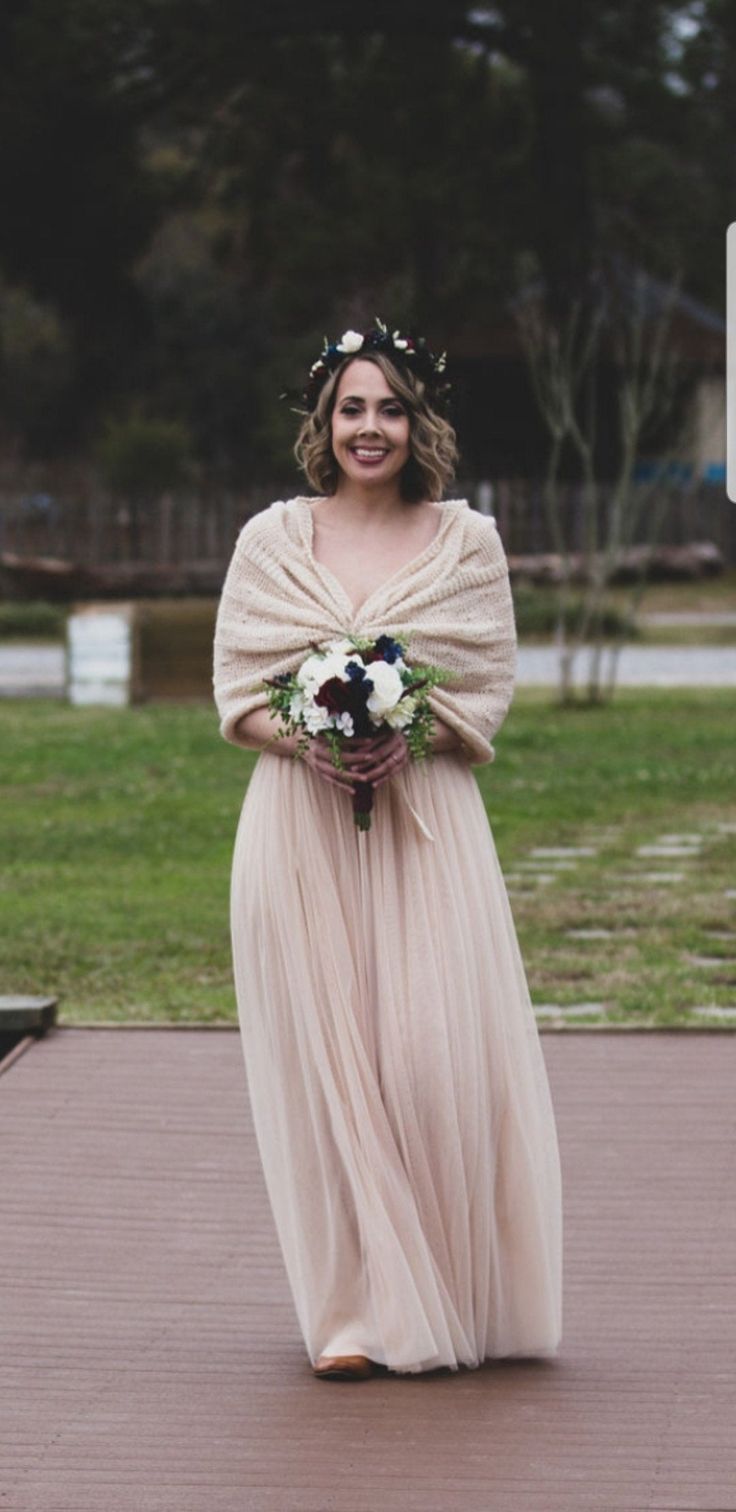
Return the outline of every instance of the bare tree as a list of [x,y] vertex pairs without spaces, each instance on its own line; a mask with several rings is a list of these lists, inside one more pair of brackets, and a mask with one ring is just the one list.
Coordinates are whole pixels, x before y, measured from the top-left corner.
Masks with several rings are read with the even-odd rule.
[[[669,284],[653,322],[647,313],[649,279],[639,271],[630,287],[600,282],[594,296],[576,298],[561,321],[550,318],[540,296],[528,295],[516,305],[515,316],[537,404],[551,438],[543,484],[543,502],[549,533],[560,562],[556,636],[560,660],[559,692],[562,703],[575,701],[574,668],[580,651],[589,650],[586,700],[594,703],[613,694],[622,636],[604,633],[611,581],[625,549],[631,545],[646,513],[645,548],[631,608],[637,607],[645,586],[647,558],[656,544],[670,499],[665,480],[674,461],[683,460],[692,439],[685,427],[677,442],[662,455],[654,478],[645,484],[634,479],[645,436],[672,413],[683,371],[682,359],[671,336],[671,317],[682,278],[678,273]],[[596,442],[597,399],[605,332],[613,361],[617,387],[618,470],[612,484],[603,482],[598,474]],[[560,469],[565,442],[572,447],[580,469],[580,506],[582,522],[582,598],[572,593],[576,564],[561,501]]]

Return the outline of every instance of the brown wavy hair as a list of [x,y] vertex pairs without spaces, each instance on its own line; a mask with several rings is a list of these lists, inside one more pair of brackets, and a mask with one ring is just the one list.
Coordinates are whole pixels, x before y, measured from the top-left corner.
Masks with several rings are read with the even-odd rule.
[[322,496],[332,496],[336,491],[339,472],[331,441],[331,423],[340,377],[351,361],[359,360],[372,361],[381,369],[391,389],[403,402],[408,413],[410,455],[400,475],[401,496],[408,502],[440,501],[453,478],[459,458],[455,432],[451,424],[431,407],[423,381],[414,374],[399,368],[382,352],[350,354],[330,376],[320,392],[315,409],[304,418],[294,448],[294,453],[311,486]]

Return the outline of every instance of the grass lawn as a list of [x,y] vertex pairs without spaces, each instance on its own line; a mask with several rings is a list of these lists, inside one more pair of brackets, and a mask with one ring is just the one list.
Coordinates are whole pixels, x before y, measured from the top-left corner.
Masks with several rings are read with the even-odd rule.
[[[496,763],[476,770],[509,889],[534,1003],[604,1002],[611,1020],[664,1025],[703,1022],[687,1014],[696,1004],[736,1005],[736,895],[736,788],[735,699],[730,691],[621,691],[610,708],[559,711],[546,691],[519,689],[506,724],[496,740]],[[230,970],[228,904],[230,858],[243,792],[255,758],[222,742],[210,704],[153,704],[127,711],[75,710],[56,703],[4,702],[0,781],[3,803],[1,992],[58,993],[61,1022],[233,1022],[236,1016]],[[635,853],[668,833],[698,836],[685,858],[642,858]],[[537,847],[592,846],[594,856],[541,862],[530,854]],[[613,931],[605,937],[581,940],[566,933],[577,928]],[[650,880],[657,873],[681,874],[681,881]]]
[[[720,574],[691,580],[651,582],[647,585],[641,601],[640,610],[644,615],[662,612],[693,612],[704,613],[726,611],[733,611],[736,604],[736,567],[730,566]],[[623,613],[627,610],[631,589],[624,585],[617,585],[609,591],[613,602]]]

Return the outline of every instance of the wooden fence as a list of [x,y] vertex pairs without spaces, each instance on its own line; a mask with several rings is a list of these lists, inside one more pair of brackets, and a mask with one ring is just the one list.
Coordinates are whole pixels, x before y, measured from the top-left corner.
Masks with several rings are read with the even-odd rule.
[[[297,491],[298,484],[279,493],[265,488],[242,493],[224,491],[188,496],[166,495],[138,514],[84,482],[58,493],[26,492],[0,487],[0,551],[33,557],[55,557],[87,566],[137,561],[165,566],[187,563],[227,564],[240,526],[247,518],[274,498]],[[490,486],[465,479],[452,492],[495,514],[507,552],[517,554],[554,550],[543,505],[541,484],[523,479],[503,479]],[[692,488],[669,486],[667,509],[659,537],[663,545],[682,545],[690,541],[713,541],[730,564],[736,563],[736,506],[728,500],[722,485],[704,483]],[[583,548],[583,514],[579,487],[568,485],[562,494],[566,540],[573,551]],[[650,495],[633,543],[645,542],[655,497]],[[601,529],[609,500],[604,493],[601,502]]]

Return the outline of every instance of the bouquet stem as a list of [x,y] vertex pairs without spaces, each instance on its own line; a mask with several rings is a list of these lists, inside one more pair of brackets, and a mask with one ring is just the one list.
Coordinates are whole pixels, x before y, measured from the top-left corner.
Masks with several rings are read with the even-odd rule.
[[358,781],[353,796],[353,811],[355,826],[364,831],[371,829],[371,814],[373,806],[374,787],[370,781]]

